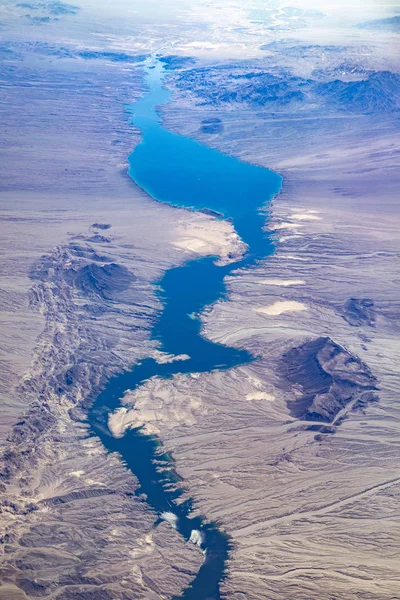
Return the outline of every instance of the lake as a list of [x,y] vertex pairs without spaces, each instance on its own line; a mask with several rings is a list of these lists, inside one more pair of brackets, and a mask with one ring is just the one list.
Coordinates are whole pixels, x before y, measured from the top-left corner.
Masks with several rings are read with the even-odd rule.
[[[92,433],[98,436],[108,451],[118,452],[128,468],[137,476],[140,486],[136,494],[146,494],[147,502],[158,515],[170,511],[177,516],[177,531],[189,541],[193,530],[201,532],[201,546],[205,553],[205,560],[192,584],[181,597],[187,600],[207,600],[220,598],[220,585],[225,573],[225,566],[231,546],[228,538],[213,524],[205,523],[201,517],[191,518],[192,500],[177,504],[180,495],[179,480],[169,456],[163,455],[159,441],[136,430],[130,430],[121,438],[113,438],[105,427],[108,414],[120,406],[121,399],[126,391],[135,389],[152,377],[171,378],[177,373],[206,372],[218,369],[229,369],[255,359],[246,351],[213,343],[201,336],[201,320],[196,317],[208,306],[226,296],[224,277],[238,268],[249,268],[272,253],[274,248],[268,235],[263,229],[266,217],[265,208],[281,187],[281,177],[268,169],[247,163],[207,147],[190,138],[167,131],[162,126],[157,107],[169,101],[169,93],[163,86],[164,71],[161,63],[157,62],[155,67],[147,67],[146,80],[149,90],[142,99],[127,108],[133,124],[142,131],[142,140],[129,157],[129,176],[156,201],[193,210],[210,210],[230,219],[236,231],[248,246],[248,252],[240,261],[224,266],[216,266],[214,257],[201,258],[168,270],[157,284],[163,308],[151,332],[152,338],[158,341],[160,350],[177,355],[186,353],[191,359],[159,365],[153,358],[145,359],[131,370],[111,379],[93,404],[89,416]],[[169,469],[158,472],[154,460],[162,460]]]

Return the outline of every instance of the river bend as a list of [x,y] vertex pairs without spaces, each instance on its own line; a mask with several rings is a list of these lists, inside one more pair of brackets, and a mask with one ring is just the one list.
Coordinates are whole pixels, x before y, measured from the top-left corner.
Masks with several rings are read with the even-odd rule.
[[127,390],[133,390],[152,377],[170,378],[178,373],[207,372],[217,369],[229,369],[254,359],[247,351],[212,343],[200,335],[201,323],[198,317],[205,308],[225,296],[224,277],[238,268],[250,267],[273,252],[273,245],[264,230],[266,205],[280,189],[282,178],[270,170],[244,162],[207,147],[192,139],[170,132],[163,128],[157,110],[158,106],[168,101],[169,93],[162,85],[164,75],[162,64],[147,68],[146,80],[149,90],[140,101],[128,107],[132,123],[142,131],[142,140],[129,157],[129,176],[155,200],[175,206],[198,210],[210,210],[230,219],[236,231],[249,248],[246,254],[239,262],[217,267],[214,256],[190,261],[181,266],[168,270],[157,284],[163,308],[152,330],[152,338],[158,341],[160,350],[175,355],[187,354],[191,359],[164,364],[160,364],[148,357],[130,370],[109,380],[105,388],[95,401],[89,413],[89,421],[92,433],[98,437],[108,451],[118,452],[125,464],[135,475],[140,483],[136,494],[145,494],[149,505],[161,516],[164,512],[173,512],[177,518],[177,531],[189,540],[194,530],[201,532],[201,545],[205,553],[205,560],[192,584],[181,596],[186,600],[219,600],[221,584],[230,547],[229,539],[215,526],[198,517],[191,518],[192,502],[176,503],[180,495],[179,480],[173,469],[158,470],[155,462],[165,461],[166,466],[172,467],[170,458],[165,455],[160,456],[160,445],[157,440],[136,430],[128,430],[122,438],[112,438],[104,425],[107,414],[121,406],[121,399]]

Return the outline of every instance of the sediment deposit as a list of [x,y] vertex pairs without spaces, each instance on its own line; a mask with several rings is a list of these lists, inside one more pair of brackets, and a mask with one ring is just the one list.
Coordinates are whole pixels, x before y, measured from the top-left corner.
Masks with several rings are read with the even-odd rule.
[[126,158],[141,138],[123,108],[144,94],[142,66],[149,53],[164,54],[172,102],[160,109],[165,128],[237,157],[274,170],[283,176],[283,189],[266,213],[266,230],[275,242],[274,253],[251,269],[236,270],[226,280],[229,298],[205,309],[201,333],[212,341],[249,350],[258,360],[235,369],[151,379],[139,389],[125,394],[122,407],[108,418],[110,435],[122,436],[128,427],[138,426],[155,435],[172,458],[186,496],[194,500],[193,514],[203,514],[229,535],[232,545],[221,596],[234,600],[392,600],[400,590],[399,503],[399,289],[400,221],[398,207],[399,108],[398,19],[375,4],[366,15],[347,5],[345,30],[342,7],[331,2],[299,13],[295,7],[247,7],[237,4],[186,5],[175,12],[158,5],[160,20],[138,20],[113,3],[99,16],[94,8],[42,2],[37,10],[23,5],[2,7],[5,41],[1,48],[7,69],[3,79],[2,206],[1,373],[2,418],[0,599],[5,600],[40,598],[78,600],[175,597],[194,579],[204,558],[199,548],[176,533],[171,514],[159,522],[142,497],[136,497],[137,482],[115,454],[107,454],[97,439],[88,436],[87,409],[110,376],[125,370],[150,355],[160,362],[188,358],[162,354],[148,335],[160,309],[155,284],[166,270],[187,260],[213,254],[222,265],[240,258],[245,249],[230,223],[218,220],[221,215],[184,211],[154,203],[128,179]]

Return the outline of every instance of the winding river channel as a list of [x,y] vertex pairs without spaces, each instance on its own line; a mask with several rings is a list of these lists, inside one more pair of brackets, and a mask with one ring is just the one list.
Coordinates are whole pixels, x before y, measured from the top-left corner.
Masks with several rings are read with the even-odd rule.
[[179,488],[179,479],[173,469],[159,469],[160,463],[173,467],[170,457],[161,454],[158,440],[131,429],[121,438],[113,438],[103,425],[107,414],[121,406],[121,399],[126,391],[137,388],[151,377],[172,378],[176,373],[207,372],[217,369],[228,369],[253,360],[252,356],[246,351],[215,344],[200,335],[201,323],[198,317],[205,307],[226,296],[224,277],[238,268],[249,267],[273,252],[272,243],[263,229],[266,217],[265,206],[280,189],[281,177],[267,169],[243,162],[205,146],[189,138],[169,132],[162,127],[156,107],[168,101],[169,93],[162,85],[164,74],[162,65],[158,62],[155,67],[148,67],[146,78],[149,90],[142,99],[128,108],[132,121],[142,131],[142,140],[129,157],[129,176],[153,198],[158,201],[195,210],[209,210],[231,220],[236,231],[248,246],[248,253],[238,262],[224,266],[216,266],[214,257],[192,260],[181,266],[168,270],[158,284],[163,308],[152,330],[152,338],[159,342],[159,349],[174,355],[187,354],[191,359],[162,364],[149,357],[128,371],[111,379],[92,407],[89,417],[92,433],[100,438],[107,450],[118,452],[126,465],[136,476],[140,485],[137,494],[145,494],[149,505],[160,515],[167,512],[176,514],[178,532],[189,540],[194,530],[201,533],[201,546],[205,552],[205,560],[190,587],[181,596],[187,600],[208,600],[220,598],[220,583],[224,576],[226,562],[230,548],[229,540],[216,526],[199,517],[191,517],[192,500],[176,503],[182,493]]

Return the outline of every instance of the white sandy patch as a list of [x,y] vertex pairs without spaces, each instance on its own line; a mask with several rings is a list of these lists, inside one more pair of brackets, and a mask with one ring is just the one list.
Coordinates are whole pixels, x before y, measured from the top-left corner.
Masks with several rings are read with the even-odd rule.
[[246,245],[241,240],[234,230],[232,224],[226,221],[214,219],[205,215],[200,215],[196,221],[190,224],[186,222],[182,222],[178,224],[175,231],[177,237],[171,242],[175,247],[198,255],[205,256],[215,255],[220,257],[220,262],[225,264],[237,261],[242,256],[246,249]]
[[277,256],[280,258],[291,260],[300,261],[307,261],[308,259],[306,258],[293,255],[288,255],[282,254]]
[[111,433],[115,438],[123,437],[128,428],[138,428],[143,427],[143,431],[148,435],[158,435],[160,432],[159,428],[155,425],[158,411],[151,409],[138,411],[134,409],[130,410],[122,406],[109,416],[108,422],[108,426]]
[[199,398],[189,395],[179,394],[172,382],[154,378],[134,392],[128,391],[123,400],[124,404],[133,405],[133,409],[126,406],[119,408],[109,415],[108,422],[109,429],[113,436],[118,438],[122,436],[128,428],[142,428],[145,433],[151,435],[158,435],[161,422],[164,427],[173,428],[181,425],[188,426],[193,426],[197,421],[199,414],[204,414],[208,411]]
[[299,279],[275,279],[271,278],[271,279],[266,278],[259,281],[259,283],[266,285],[280,286],[289,287],[287,286],[300,285],[304,285],[306,281]]
[[160,518],[161,518],[167,522],[175,529],[177,529],[178,517],[172,512],[167,511],[160,514]]
[[294,312],[307,310],[307,306],[301,302],[293,301],[276,301],[276,302],[268,306],[256,308],[255,311],[259,313],[265,314],[269,316],[278,316],[286,312]]
[[274,228],[275,230],[288,229],[294,229],[299,227],[300,226],[296,223],[284,222],[282,222],[275,225],[274,224]]
[[198,530],[194,529],[191,531],[190,540],[191,542],[199,546],[203,543],[203,538],[202,533]]
[[157,350],[155,350],[153,354],[154,357],[158,364],[164,364],[171,363],[177,361],[182,361],[190,359],[190,357],[186,354],[176,355],[165,353],[161,351]]
[[[154,552],[155,544],[151,533],[142,537],[136,538],[136,548],[129,550],[129,555],[132,559],[136,559],[141,556],[151,554]],[[136,572],[137,578],[136,576],[137,581],[141,581],[141,570],[140,569]],[[136,568],[139,565],[135,565]]]
[[81,470],[76,470],[78,471],[73,471],[68,474],[74,476],[76,477],[79,478],[83,475],[84,475],[85,471]]
[[182,45],[182,48],[185,48],[197,50],[204,50],[211,51],[220,50],[227,46],[227,43],[217,44],[210,41],[200,42],[202,41],[193,41],[195,42],[191,42]]
[[250,401],[255,400],[263,400],[272,401],[276,399],[273,395],[263,392],[256,392],[254,393],[250,393],[246,395],[246,400]]
[[291,219],[297,220],[300,221],[310,221],[321,220],[321,217],[317,216],[316,214],[308,213],[296,213],[291,215]]
[[85,483],[89,485],[94,485],[102,487],[105,487],[105,484],[102,482],[88,478],[86,480],[85,478]]
[[297,234],[284,236],[279,237],[279,242],[282,243],[283,243],[288,240],[295,238],[301,237],[300,235],[296,233]]
[[210,251],[209,249],[216,244],[214,239],[212,240],[208,239],[208,240],[192,237],[194,238],[189,238],[185,237],[172,243],[177,247],[192,252],[201,254],[205,254]]
[[122,407],[113,412],[109,417],[108,422],[108,426],[110,431],[115,438],[119,438],[123,436],[126,429],[128,425],[127,418],[128,408]]

